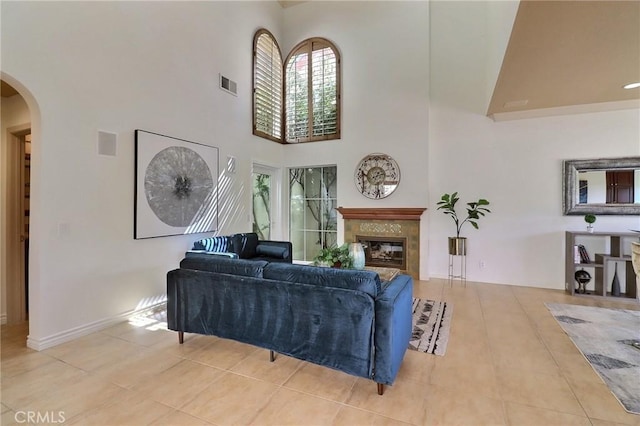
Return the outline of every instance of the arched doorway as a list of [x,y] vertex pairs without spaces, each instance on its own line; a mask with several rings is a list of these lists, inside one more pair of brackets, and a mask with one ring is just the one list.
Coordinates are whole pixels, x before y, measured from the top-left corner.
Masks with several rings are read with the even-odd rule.
[[1,275],[3,303],[2,322],[9,324],[23,323],[29,318],[30,306],[36,306],[30,298],[32,283],[30,271],[33,267],[30,263],[31,251],[29,242],[31,231],[30,221],[34,194],[31,190],[31,144],[37,139],[34,134],[34,127],[39,127],[39,114],[36,102],[31,94],[24,86],[3,71],[0,75],[2,83],[2,146],[0,158],[0,170],[2,209],[0,224],[1,262]]

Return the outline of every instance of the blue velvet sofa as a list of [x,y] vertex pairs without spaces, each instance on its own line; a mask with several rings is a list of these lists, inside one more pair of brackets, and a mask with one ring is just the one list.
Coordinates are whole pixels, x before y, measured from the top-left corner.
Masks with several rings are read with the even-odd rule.
[[411,321],[413,281],[410,275],[399,274],[389,282],[381,282],[376,272],[362,270],[345,270],[258,260],[232,259],[222,256],[184,257],[178,269],[167,272],[167,314],[168,328],[178,332],[179,342],[184,343],[184,332],[216,336],[235,340],[271,350],[271,362],[275,352],[373,380],[378,384],[378,394],[383,395],[384,386],[393,384],[408,346],[412,331]]
[[197,257],[206,254],[219,254],[223,253],[228,257],[258,260],[266,260],[270,262],[281,262],[292,263],[292,246],[290,242],[284,241],[259,240],[257,233],[240,233],[227,236],[216,236],[195,241],[191,250],[187,252],[187,256],[193,256]]

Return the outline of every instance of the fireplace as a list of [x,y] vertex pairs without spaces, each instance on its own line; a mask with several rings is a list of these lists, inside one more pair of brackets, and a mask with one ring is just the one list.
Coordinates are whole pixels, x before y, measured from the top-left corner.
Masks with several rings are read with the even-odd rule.
[[372,266],[397,268],[402,270],[406,270],[406,257],[405,253],[406,241],[405,237],[396,238],[390,237],[356,235],[356,241],[364,245],[365,253],[365,266]]
[[337,207],[344,219],[344,239],[345,243],[360,242],[366,245],[365,252],[365,265],[397,268],[410,275],[415,279],[419,279],[420,269],[420,217],[426,208],[351,208]]

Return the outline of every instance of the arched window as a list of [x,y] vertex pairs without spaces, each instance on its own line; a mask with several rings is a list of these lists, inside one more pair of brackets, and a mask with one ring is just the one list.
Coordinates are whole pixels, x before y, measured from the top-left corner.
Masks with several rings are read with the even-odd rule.
[[253,86],[253,134],[281,143],[296,143],[340,138],[340,59],[338,51],[334,44],[323,38],[312,38],[299,43],[288,56],[283,66],[279,47],[273,35],[265,29],[259,29],[254,36]]
[[340,58],[336,47],[328,40],[321,38],[310,38],[297,45],[288,56],[285,65],[285,141],[289,143],[334,139],[340,138]]
[[282,59],[279,46],[270,32],[264,29],[259,29],[254,36],[253,61],[254,59],[253,76],[253,134],[282,143]]

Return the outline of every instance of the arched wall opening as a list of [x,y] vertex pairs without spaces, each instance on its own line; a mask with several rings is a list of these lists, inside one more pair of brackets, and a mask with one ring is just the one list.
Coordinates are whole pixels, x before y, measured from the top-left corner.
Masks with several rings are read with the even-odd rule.
[[[11,258],[7,250],[7,240],[10,236],[7,228],[8,212],[9,205],[7,201],[8,189],[6,185],[2,185],[2,218],[0,225],[2,232],[2,280],[3,292],[14,294],[19,291],[28,293],[29,335],[36,334],[42,320],[40,316],[41,297],[40,292],[40,246],[41,236],[40,225],[42,210],[40,206],[41,200],[40,191],[41,183],[40,167],[42,163],[41,150],[41,125],[40,108],[31,91],[17,79],[3,71],[0,71],[0,79],[14,88],[26,103],[28,110],[28,119],[24,117],[18,122],[3,126],[2,142],[3,140],[0,173],[4,182],[8,169],[8,162],[14,160],[13,156],[7,156],[7,145],[26,133],[30,133],[31,137],[30,171],[29,186],[29,242],[27,255],[28,261],[28,290],[23,287],[23,283],[17,283],[7,278],[7,260],[14,261],[15,257]],[[6,310],[12,309],[12,317],[16,317],[16,306],[5,306]],[[13,303],[21,298],[17,297],[12,301],[7,299],[7,303]],[[27,294],[22,294],[22,300],[26,300]]]

